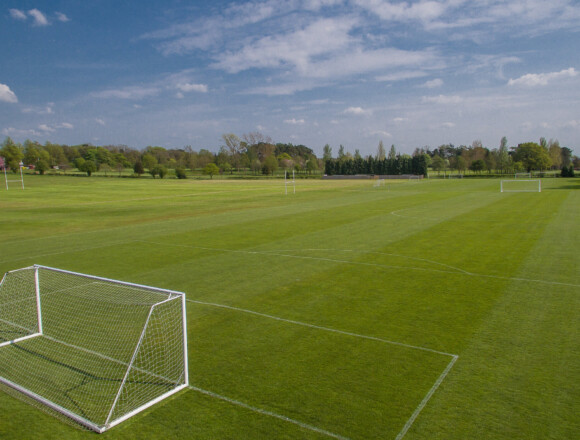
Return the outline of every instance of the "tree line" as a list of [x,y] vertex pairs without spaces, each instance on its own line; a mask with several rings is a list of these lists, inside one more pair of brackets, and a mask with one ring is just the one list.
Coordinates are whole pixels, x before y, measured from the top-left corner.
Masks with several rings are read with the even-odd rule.
[[179,178],[185,177],[185,169],[200,169],[210,176],[217,173],[231,173],[242,170],[256,174],[272,174],[280,168],[306,173],[317,173],[322,164],[311,149],[303,145],[294,145],[290,143],[274,143],[270,138],[258,133],[250,133],[239,137],[234,134],[222,134],[223,146],[215,153],[203,148],[196,152],[189,146],[177,149],[168,149],[158,146],[148,146],[142,151],[123,145],[95,146],[91,144],[85,144],[69,146],[47,142],[43,145],[35,141],[27,140],[22,144],[14,142],[9,136],[0,145],[0,169],[4,168],[17,172],[21,166],[29,167],[42,174],[51,169],[57,169],[65,172],[70,169],[75,168],[90,175],[96,171],[121,173],[130,167],[137,176],[146,173],[163,178],[172,169]]
[[332,149],[327,143],[323,150],[323,158],[326,173],[339,175],[372,174],[390,175],[403,174],[411,174],[426,175],[428,168],[439,173],[453,170],[459,173],[464,173],[468,170],[478,174],[483,172],[504,174],[522,171],[533,171],[560,170],[563,177],[574,175],[574,167],[580,167],[580,158],[572,155],[572,150],[567,147],[561,147],[558,141],[541,138],[539,143],[531,142],[522,143],[509,148],[507,138],[503,137],[498,148],[493,149],[485,148],[479,140],[474,141],[471,146],[446,144],[433,149],[429,147],[416,148],[412,155],[397,153],[394,144],[387,153],[381,140],[375,154],[363,158],[357,149],[354,154],[346,152],[342,144],[339,148],[337,158],[333,157]]
[[568,175],[576,167],[580,167],[580,159],[567,147],[561,147],[558,141],[541,138],[539,143],[528,142],[509,147],[506,136],[502,138],[498,148],[485,148],[480,141],[474,141],[471,146],[446,144],[433,149],[429,147],[416,148],[412,155],[398,153],[393,144],[388,152],[380,140],[376,154],[363,157],[358,149],[352,154],[340,145],[337,156],[333,157],[332,146],[324,145],[322,159],[317,158],[312,149],[305,146],[288,143],[274,143],[272,139],[256,131],[239,137],[231,133],[221,135],[223,143],[216,153],[203,148],[195,152],[190,146],[176,149],[168,149],[158,146],[149,146],[141,151],[124,145],[112,145],[98,146],[87,144],[69,146],[48,142],[44,144],[29,140],[20,145],[7,136],[0,146],[0,169],[6,168],[17,172],[21,164],[43,174],[50,169],[66,170],[75,168],[90,175],[96,171],[121,173],[131,168],[136,176],[146,173],[163,178],[172,169],[178,178],[184,178],[186,169],[201,170],[208,175],[243,171],[247,173],[273,175],[279,168],[310,174],[323,172],[330,175],[378,174],[385,175],[409,174],[426,175],[429,168],[437,172],[452,170],[463,173],[469,170],[475,173],[507,173],[536,170],[563,170],[561,175]]

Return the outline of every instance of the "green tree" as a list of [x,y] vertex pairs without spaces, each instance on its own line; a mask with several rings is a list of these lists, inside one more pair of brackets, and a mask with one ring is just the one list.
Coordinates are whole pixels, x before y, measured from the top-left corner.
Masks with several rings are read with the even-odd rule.
[[153,154],[149,153],[145,153],[142,158],[142,162],[143,166],[151,172],[156,166],[158,164],[158,160],[157,159]]
[[397,156],[396,150],[394,144],[392,144],[388,155],[388,159],[393,160],[395,160]]
[[551,161],[547,150],[537,143],[527,142],[518,145],[514,153],[514,161],[520,161],[528,172],[535,170],[545,170],[551,167]]
[[377,148],[377,152],[376,156],[377,160],[384,160],[386,157],[386,152],[382,140],[380,140]]
[[5,166],[10,169],[14,172],[17,173],[20,167],[20,163],[24,156],[22,149],[19,145],[15,144],[10,137],[6,137],[0,150],[0,156],[4,157],[5,161]]
[[323,161],[327,162],[325,161],[332,159],[332,148],[328,145],[330,144],[326,144],[323,149]]
[[433,170],[438,172],[439,175],[441,170],[445,169],[445,161],[442,157],[437,154],[435,154],[432,158],[431,166]]
[[133,168],[136,175],[141,176],[145,171],[143,164],[141,161],[142,160],[137,160],[135,163]]
[[485,161],[482,159],[477,159],[472,162],[469,168],[473,171],[475,172],[479,172],[479,173],[485,169],[486,167]]
[[213,179],[213,175],[219,173],[219,169],[217,165],[214,163],[208,163],[203,169],[203,174],[211,176],[210,177],[210,179]]
[[92,173],[97,171],[97,166],[96,161],[92,160],[85,160],[81,158],[77,164],[77,168],[81,171],[86,172],[88,177],[89,177],[93,174]]
[[263,163],[262,170],[263,174],[269,174],[273,175],[278,168],[278,162],[276,158],[272,155],[268,157],[267,157]]
[[177,167],[175,170],[176,177],[179,179],[186,179],[187,177],[185,168],[181,167]]
[[507,139],[505,136],[501,138],[500,145],[497,155],[496,164],[498,168],[502,173],[506,172],[509,166],[510,160],[508,149],[508,144]]

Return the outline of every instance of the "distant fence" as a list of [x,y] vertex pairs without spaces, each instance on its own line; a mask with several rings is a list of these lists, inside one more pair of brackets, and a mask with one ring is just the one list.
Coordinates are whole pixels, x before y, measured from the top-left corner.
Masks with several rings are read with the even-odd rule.
[[359,174],[357,175],[326,175],[322,176],[322,180],[350,180],[373,179],[422,179],[425,177],[422,175],[414,175],[410,174],[396,175],[373,175]]

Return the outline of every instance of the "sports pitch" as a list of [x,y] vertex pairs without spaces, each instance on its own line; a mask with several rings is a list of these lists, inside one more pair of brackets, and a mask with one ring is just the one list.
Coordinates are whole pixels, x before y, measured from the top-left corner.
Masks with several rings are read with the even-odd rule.
[[[102,434],[105,439],[171,438],[176,439],[565,439],[577,437],[580,430],[580,179],[543,179],[542,192],[500,193],[499,179],[392,181],[377,187],[370,181],[296,181],[296,194],[285,194],[284,181],[211,181],[25,176],[26,189],[12,188],[0,191],[0,273],[37,264],[185,292],[187,297],[190,388]],[[63,422],[0,391],[0,439],[86,439],[97,435]]]

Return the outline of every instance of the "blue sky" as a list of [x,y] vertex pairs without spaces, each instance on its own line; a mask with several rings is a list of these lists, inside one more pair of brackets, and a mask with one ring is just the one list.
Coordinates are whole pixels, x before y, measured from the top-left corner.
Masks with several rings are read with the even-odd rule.
[[0,12],[0,133],[22,143],[25,139],[63,143],[125,144],[137,149],[156,144],[168,148],[219,149],[222,134],[259,132],[277,142],[304,144],[319,154],[326,143],[336,152],[340,143],[348,151],[375,154],[379,141],[410,154],[416,147],[469,144],[480,139],[486,147],[497,148],[503,135],[510,145],[552,137],[580,154],[580,2],[573,0],[426,0],[412,1],[360,0],[166,1],[80,0],[3,1]]

